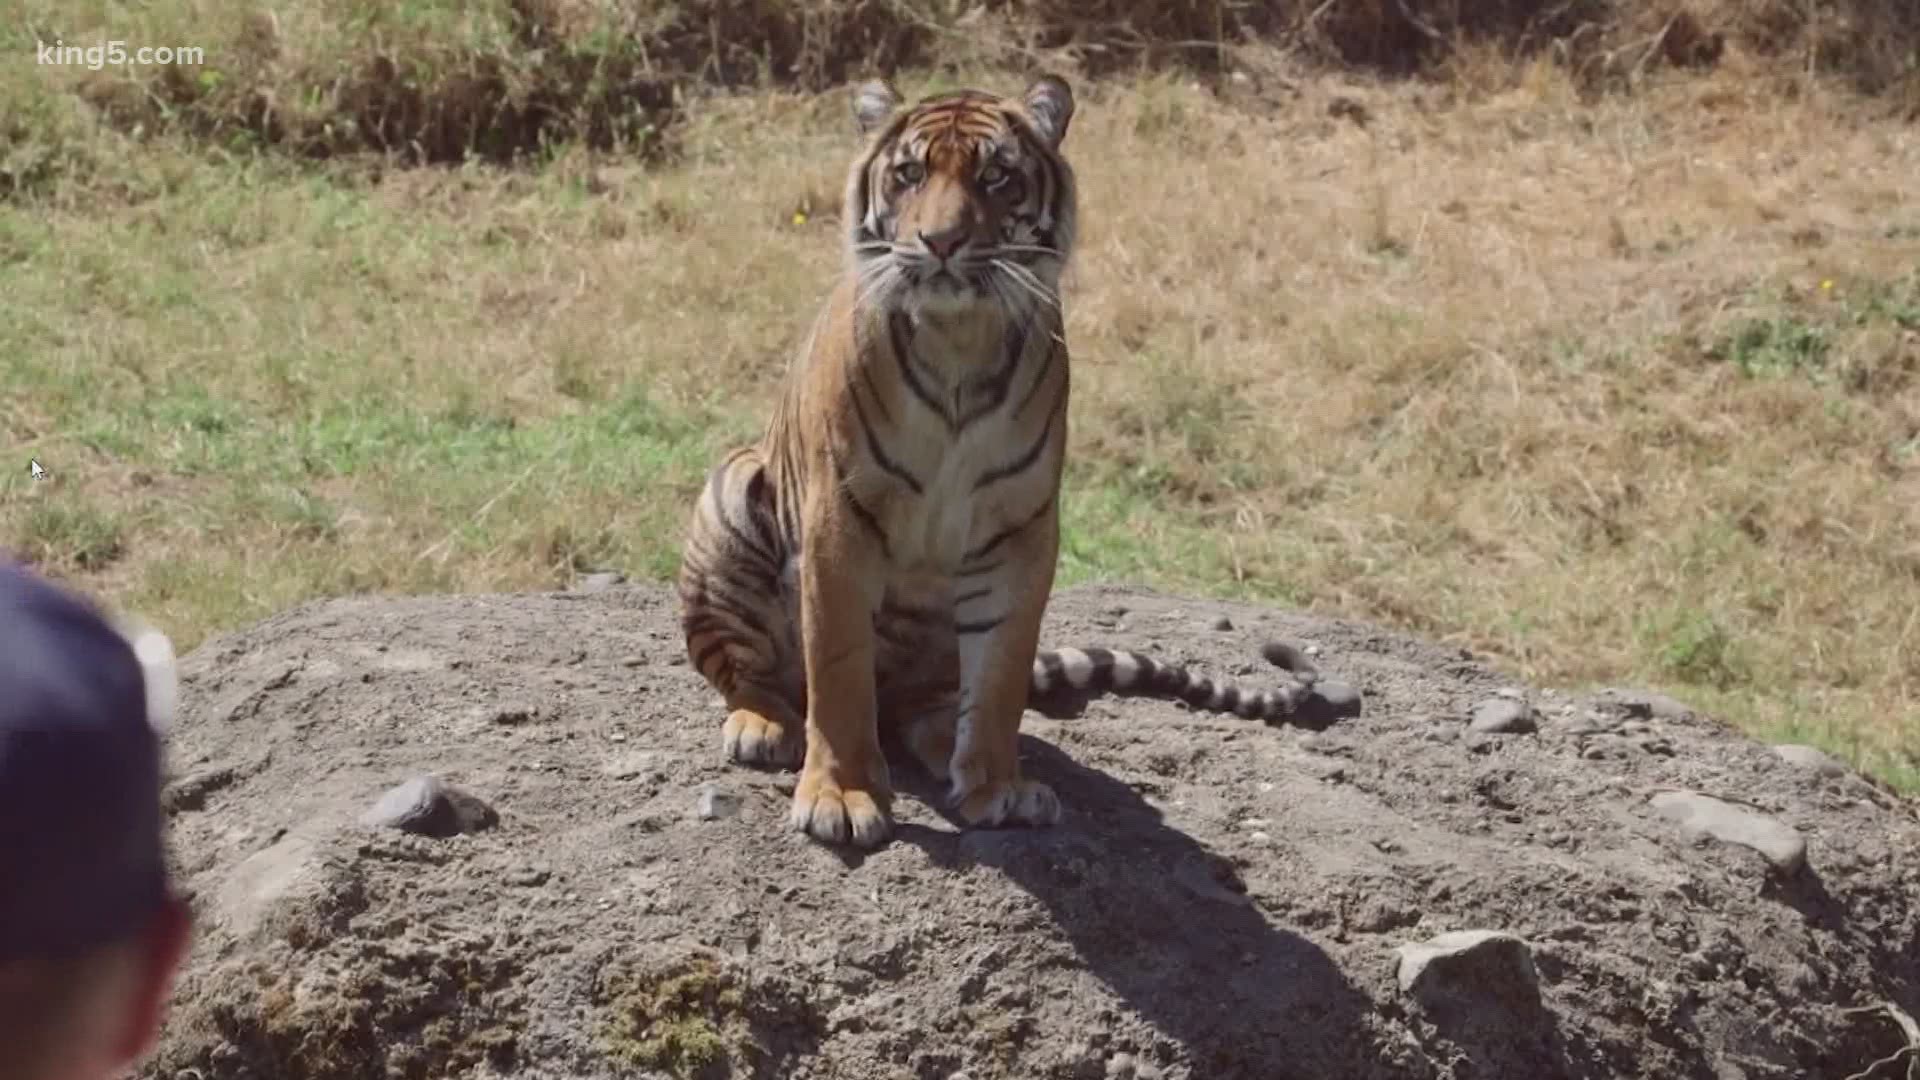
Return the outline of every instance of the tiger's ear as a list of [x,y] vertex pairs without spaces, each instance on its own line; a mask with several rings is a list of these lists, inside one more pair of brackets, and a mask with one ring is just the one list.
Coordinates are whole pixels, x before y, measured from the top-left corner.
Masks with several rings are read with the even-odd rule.
[[863,83],[856,91],[853,103],[853,113],[858,132],[863,136],[871,135],[888,121],[901,104],[901,96],[886,80],[875,79]]
[[1035,121],[1039,134],[1052,146],[1057,147],[1064,138],[1074,112],[1074,103],[1072,91],[1064,79],[1054,74],[1042,74],[1025,92],[1023,104]]

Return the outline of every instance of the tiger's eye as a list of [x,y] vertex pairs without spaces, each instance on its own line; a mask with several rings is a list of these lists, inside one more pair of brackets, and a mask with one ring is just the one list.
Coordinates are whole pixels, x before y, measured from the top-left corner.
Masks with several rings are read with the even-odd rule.
[[912,161],[900,163],[894,170],[896,178],[901,184],[911,186],[919,183],[924,178],[924,168],[920,163]]
[[999,187],[1005,184],[1010,177],[1009,173],[1003,166],[996,164],[989,164],[980,175],[980,179],[983,185],[990,189]]

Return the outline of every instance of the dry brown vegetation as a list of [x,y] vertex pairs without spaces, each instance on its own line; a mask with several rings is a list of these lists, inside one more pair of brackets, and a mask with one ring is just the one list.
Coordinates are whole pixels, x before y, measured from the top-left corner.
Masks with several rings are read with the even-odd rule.
[[[1264,597],[1382,620],[1493,653],[1529,680],[1651,682],[1762,733],[1818,741],[1903,784],[1920,784],[1920,223],[1913,73],[1889,59],[1915,40],[1911,8],[1743,1],[1692,5],[1693,24],[1638,3],[1571,5],[1596,30],[1531,35],[1497,5],[1406,5],[1449,44],[1406,23],[1395,1],[1278,6],[1267,47],[1232,45],[1254,7],[1161,5],[1152,24],[1098,5],[1034,4],[957,42],[912,4],[685,5],[620,35],[672,110],[671,155],[646,159],[597,149],[595,111],[622,92],[587,69],[530,61],[527,25],[564,56],[606,18],[656,9],[556,2],[535,7],[314,4],[281,7],[270,64],[228,47],[264,22],[156,3],[127,40],[206,44],[222,75],[132,73],[200,88],[142,97],[96,72],[5,72],[14,198],[0,200],[0,446],[57,470],[54,486],[0,473],[0,540],[161,620],[184,644],[308,597],[349,591],[543,587],[604,566],[655,576],[670,569],[687,498],[713,452],[756,427],[780,363],[839,257],[831,224],[849,142],[841,78],[876,56],[927,63],[898,77],[909,92],[959,80],[1012,87],[1042,58],[1074,72],[1083,103],[1069,142],[1083,180],[1086,227],[1069,299],[1078,375],[1064,579],[1114,578]],[[492,74],[487,55],[556,94],[529,129],[453,105]],[[394,157],[314,162],[362,144],[327,123],[373,114]],[[365,56],[435,59],[386,97],[360,80]],[[483,160],[534,131],[535,168],[500,168]],[[1343,56],[1383,68],[1396,32],[1411,80],[1337,65]],[[459,168],[406,168],[409,160],[462,144],[477,153]],[[280,128],[245,122],[248,92],[272,89]],[[759,87],[749,94],[692,94],[695,81]],[[1873,43],[1842,58],[1829,42]]]
[[[1920,102],[1920,7],[1903,0],[1420,0],[1096,0],[691,0],[679,4],[648,0],[347,0],[268,7],[169,0],[131,12],[108,0],[25,0],[23,21],[0,39],[25,55],[37,41],[88,41],[117,35],[204,46],[205,66],[65,72],[69,89],[129,133],[179,129],[235,144],[263,143],[312,157],[372,149],[433,162],[512,159],[569,144],[642,151],[666,149],[689,95],[716,88],[826,88],[865,72],[913,67],[1056,66],[1091,75],[1175,68],[1221,76],[1266,65],[1278,53],[1290,72],[1303,67],[1448,77],[1464,56],[1498,53],[1510,62],[1548,56],[1588,93],[1627,87],[1664,67],[1711,67],[1731,51],[1766,61],[1776,72],[1837,77],[1910,113]],[[46,187],[86,163],[86,153],[46,120],[63,108],[22,86],[0,81],[0,105],[12,105],[0,141],[15,143],[0,174],[0,190]]]

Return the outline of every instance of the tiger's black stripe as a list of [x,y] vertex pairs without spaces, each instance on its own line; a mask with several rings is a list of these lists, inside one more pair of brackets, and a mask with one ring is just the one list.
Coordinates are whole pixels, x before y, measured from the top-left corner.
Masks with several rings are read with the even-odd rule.
[[978,492],[998,482],[1018,476],[1035,466],[1053,437],[1054,429],[1066,402],[1066,396],[1063,392],[1057,398],[1056,403],[1038,437],[1026,452],[1013,461],[985,472],[975,482],[973,491]]
[[1009,327],[1007,339],[1004,344],[1001,365],[992,373],[979,379],[969,381],[965,388],[969,393],[983,395],[983,400],[965,414],[956,425],[957,431],[964,431],[973,424],[998,411],[1004,406],[1010,393],[1013,380],[1025,358],[1028,337],[1026,325],[1017,322]]
[[895,361],[910,392],[930,410],[939,415],[951,430],[955,424],[955,418],[946,404],[926,386],[915,369],[911,354],[912,327],[910,318],[903,312],[894,312],[889,316],[888,323]]
[[1054,504],[1055,497],[1051,496],[1032,514],[1015,525],[1006,528],[994,535],[977,548],[965,553],[960,574],[968,577],[967,564],[976,563],[1010,539],[1029,528],[1047,514]]
[[906,484],[915,495],[924,495],[924,487],[920,479],[888,454],[879,435],[875,430],[857,394],[850,394],[857,419],[866,440],[869,453],[881,469]]

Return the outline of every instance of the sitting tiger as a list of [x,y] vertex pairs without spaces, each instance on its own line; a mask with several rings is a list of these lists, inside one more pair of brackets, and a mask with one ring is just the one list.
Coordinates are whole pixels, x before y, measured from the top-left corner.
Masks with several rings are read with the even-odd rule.
[[1062,813],[1054,791],[1021,773],[1016,742],[1030,694],[1106,690],[1176,696],[1196,705],[1270,720],[1291,714],[1312,691],[1313,669],[1295,652],[1269,645],[1269,659],[1295,669],[1295,680],[1278,691],[1245,694],[1136,654],[1089,650],[1036,651],[1059,548],[1059,495],[1068,429],[1069,363],[1058,280],[1076,238],[1075,176],[1059,149],[1075,110],[1068,83],[1047,74],[1016,100],[971,90],[930,97],[909,108],[884,81],[859,87],[852,111],[865,142],[845,185],[846,268],[793,361],[763,439],[723,456],[693,511],[677,584],[691,663],[726,700],[723,746],[732,761],[800,766],[789,821],[819,840],[873,848],[890,832],[891,779],[879,739],[888,727],[935,778],[947,782],[959,817],[972,826],[1053,825]]

